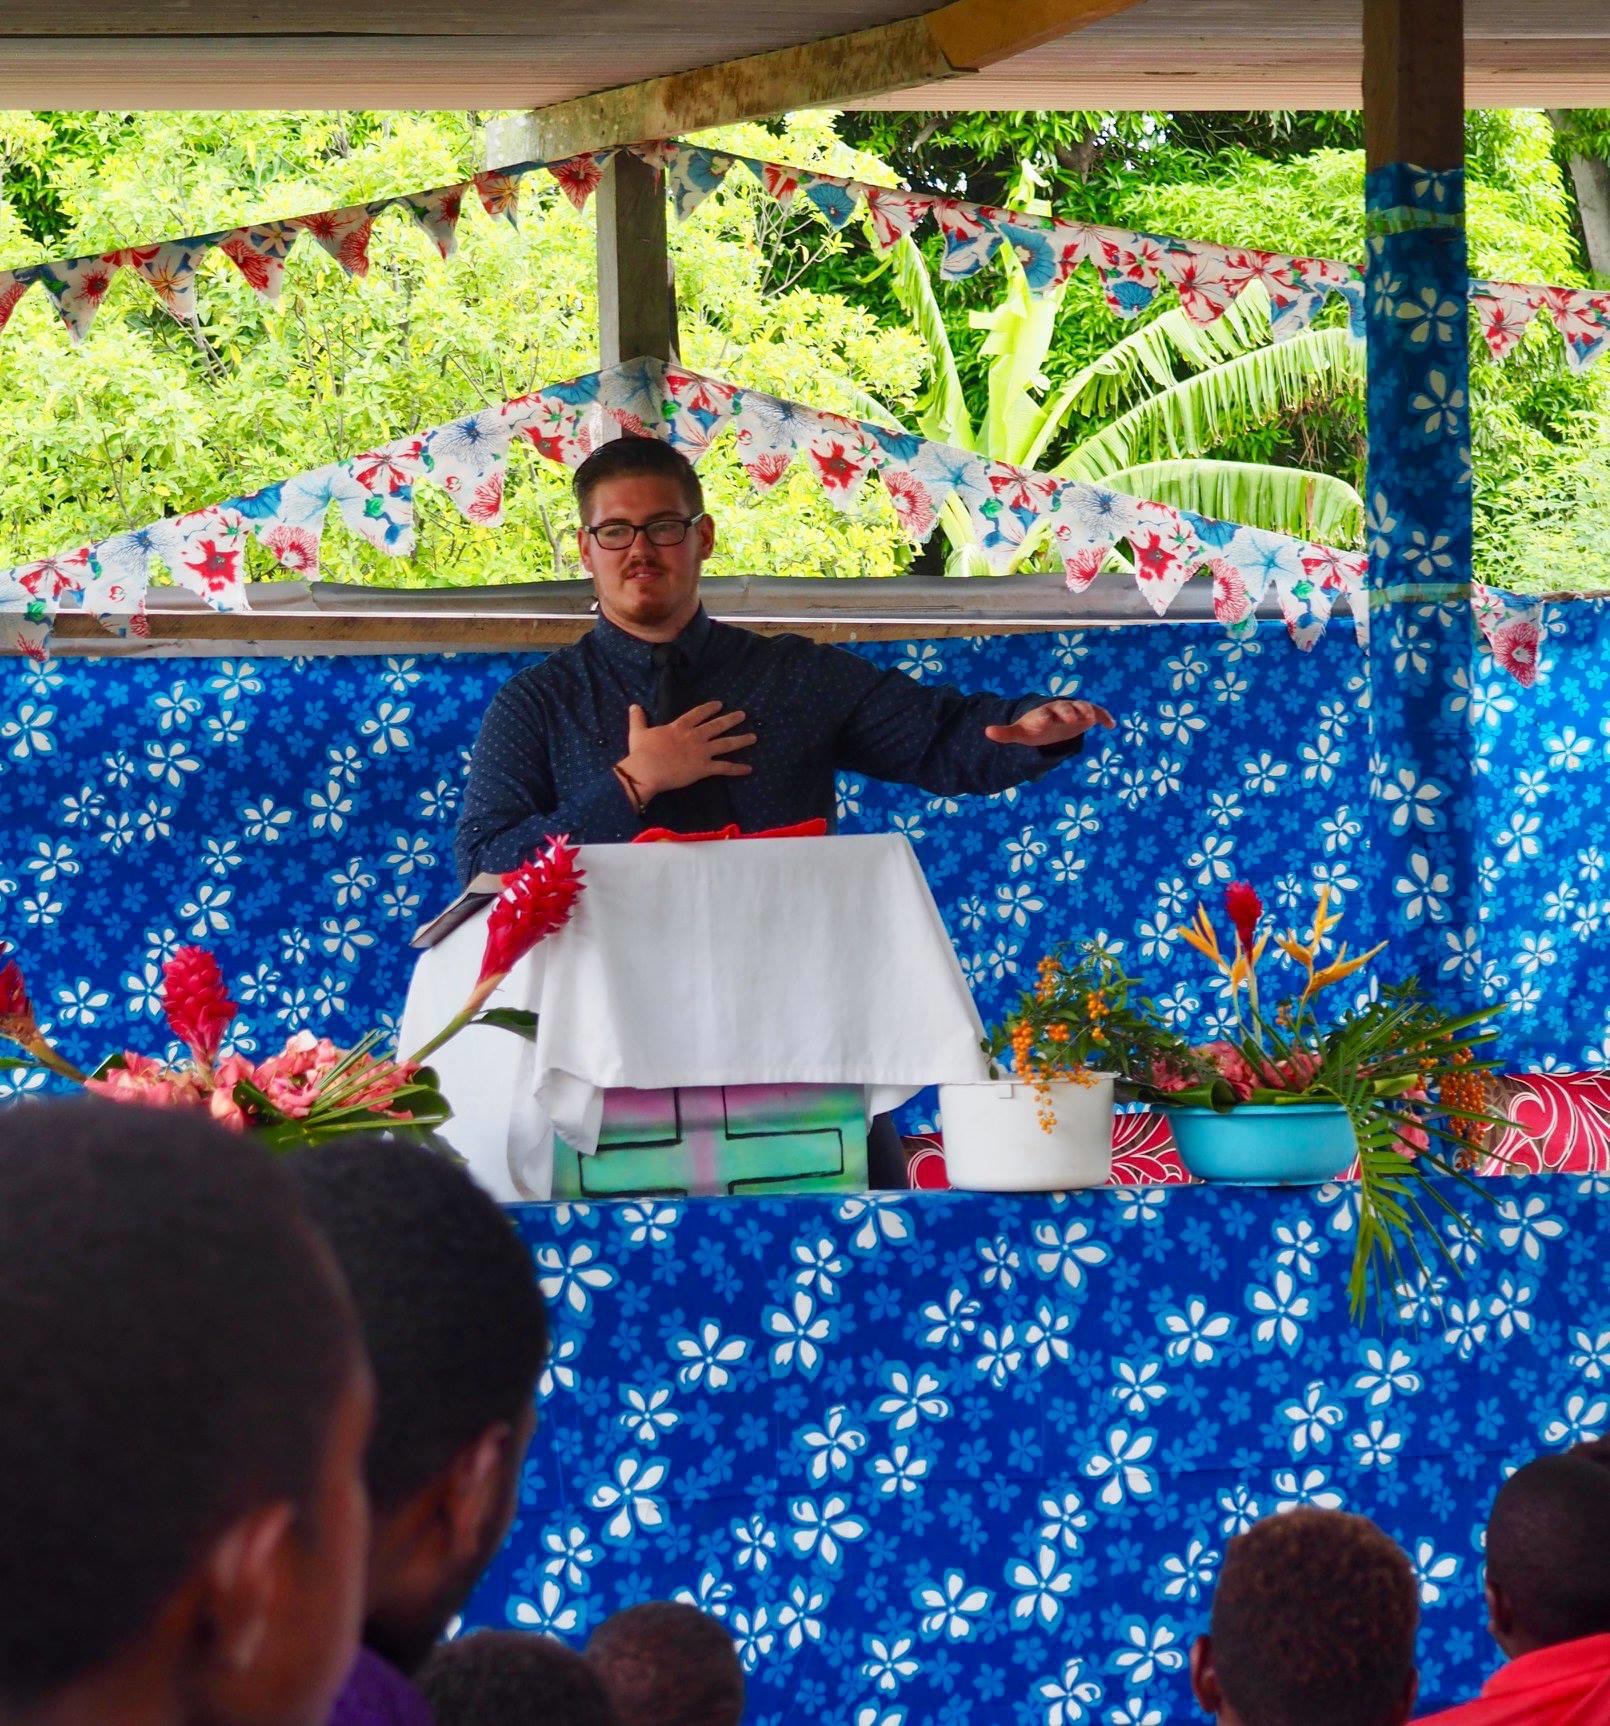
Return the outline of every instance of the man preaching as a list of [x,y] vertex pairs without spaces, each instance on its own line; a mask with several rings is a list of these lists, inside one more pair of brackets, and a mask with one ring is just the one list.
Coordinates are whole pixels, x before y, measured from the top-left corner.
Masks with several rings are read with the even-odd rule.
[[602,445],[575,472],[580,554],[597,594],[598,622],[583,639],[515,675],[495,696],[476,742],[454,847],[459,878],[514,869],[554,833],[578,843],[626,842],[650,827],[697,833],[734,825],[747,833],[834,817],[834,775],[842,770],[915,786],[936,795],[991,794],[1038,777],[1079,751],[1085,730],[1114,724],[1109,713],[1089,701],[971,695],[923,684],[844,650],[790,635],[768,637],[711,620],[700,602],[700,575],[717,539],[696,472],[684,456],[659,439],[627,438]]

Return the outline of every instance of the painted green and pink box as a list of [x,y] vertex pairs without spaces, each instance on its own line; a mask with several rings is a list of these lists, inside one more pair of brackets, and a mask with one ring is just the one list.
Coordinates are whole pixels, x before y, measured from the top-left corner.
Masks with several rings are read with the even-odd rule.
[[560,1137],[555,1144],[553,1195],[556,1199],[619,1198],[643,1195],[707,1196],[865,1190],[867,1186],[867,1126],[861,1086],[754,1085],[687,1087],[665,1090],[610,1089],[605,1094],[598,1150],[592,1155],[579,1154]]

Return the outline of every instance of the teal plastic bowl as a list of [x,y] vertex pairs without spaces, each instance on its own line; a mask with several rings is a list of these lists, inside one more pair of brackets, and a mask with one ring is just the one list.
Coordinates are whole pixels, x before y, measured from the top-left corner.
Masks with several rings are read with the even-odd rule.
[[1167,1114],[1181,1160],[1192,1175],[1203,1181],[1249,1185],[1315,1185],[1337,1178],[1346,1172],[1356,1156],[1356,1144],[1349,1116],[1338,1104],[1256,1105],[1244,1103],[1223,1114],[1202,1106],[1169,1106]]

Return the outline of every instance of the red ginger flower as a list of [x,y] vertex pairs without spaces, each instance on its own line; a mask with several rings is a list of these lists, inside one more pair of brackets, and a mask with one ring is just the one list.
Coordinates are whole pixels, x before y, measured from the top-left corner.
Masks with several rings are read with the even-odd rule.
[[222,1035],[240,1009],[229,996],[225,980],[214,956],[204,949],[192,946],[179,949],[164,965],[162,1007],[170,1027],[201,1065],[210,1066],[217,1054]]
[[503,889],[488,918],[486,943],[477,986],[503,976],[540,941],[567,923],[584,885],[582,873],[576,866],[577,850],[569,845],[566,836],[551,838],[546,852],[503,876]]
[[1265,909],[1255,889],[1248,882],[1233,882],[1225,890],[1224,900],[1226,912],[1235,930],[1242,948],[1250,955],[1254,949],[1256,927]]
[[[0,969],[0,1037],[17,1042],[26,1042],[37,1034],[34,1011],[20,967],[15,960],[8,960]],[[8,950],[0,945],[0,955]]]

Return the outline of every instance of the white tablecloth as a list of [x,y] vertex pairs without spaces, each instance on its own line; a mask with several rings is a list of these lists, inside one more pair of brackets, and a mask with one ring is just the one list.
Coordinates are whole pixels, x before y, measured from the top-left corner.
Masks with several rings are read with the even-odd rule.
[[[490,1004],[528,1008],[540,1016],[535,1045],[502,1030],[473,1026],[433,1059],[455,1114],[444,1135],[499,1198],[545,1197],[551,1188],[553,1129],[580,1152],[596,1149],[605,1089],[787,1083],[863,1086],[869,1115],[889,1110],[926,1085],[985,1078],[979,1018],[916,857],[900,835],[581,848],[586,887],[572,921],[513,971]],[[399,1042],[405,1053],[420,1045],[462,1004],[480,967],[485,911],[421,956],[412,979]]]

